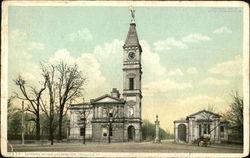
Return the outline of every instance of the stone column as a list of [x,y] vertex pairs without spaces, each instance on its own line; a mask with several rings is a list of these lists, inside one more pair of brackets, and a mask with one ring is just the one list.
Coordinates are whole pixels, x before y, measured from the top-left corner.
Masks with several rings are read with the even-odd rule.
[[176,127],[176,123],[174,121],[174,142],[177,142],[177,134],[176,131],[177,133]]
[[216,135],[217,133],[216,138],[216,143],[220,143],[220,123],[218,117],[216,120],[216,127],[215,131],[216,129]]
[[158,115],[156,115],[155,128],[155,132],[156,132],[155,136],[155,140],[154,143],[161,143],[160,136],[160,129],[159,125],[160,121],[158,121]]

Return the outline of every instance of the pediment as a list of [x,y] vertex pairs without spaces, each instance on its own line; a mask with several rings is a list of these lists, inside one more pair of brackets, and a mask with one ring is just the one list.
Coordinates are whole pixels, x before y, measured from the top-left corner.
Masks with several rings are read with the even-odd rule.
[[109,97],[106,97],[101,99],[97,101],[96,102],[96,103],[107,102],[120,102],[114,99]]
[[123,102],[123,100],[118,98],[115,98],[109,95],[105,95],[103,96],[102,96],[98,98],[92,100],[92,103],[119,103]]
[[187,117],[194,117],[198,119],[201,119],[205,117],[205,118],[209,118],[207,117],[211,118],[215,118],[218,117],[216,118],[220,117],[220,115],[206,110],[201,110],[203,111],[200,111],[196,113],[190,115]]

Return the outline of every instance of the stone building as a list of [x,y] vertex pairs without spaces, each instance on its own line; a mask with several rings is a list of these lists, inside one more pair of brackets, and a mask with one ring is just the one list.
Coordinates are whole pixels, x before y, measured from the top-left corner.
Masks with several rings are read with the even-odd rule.
[[134,11],[130,11],[132,12],[132,18],[126,40],[123,49],[123,91],[122,96],[116,88],[113,88],[110,94],[106,94],[95,99],[91,99],[89,103],[76,104],[72,104],[69,109],[71,114],[70,119],[70,123],[68,131],[68,135],[70,140],[82,140],[85,131],[85,138],[97,142],[107,142],[109,138],[111,142],[135,141],[137,142],[141,141],[142,136],[141,129],[141,99],[142,101],[141,82],[142,71],[141,62],[141,57],[142,49],[139,42],[136,30],[136,25],[134,17]]
[[178,142],[191,143],[196,139],[200,138],[201,137],[209,137],[211,142],[217,143],[221,143],[223,141],[228,141],[228,124],[229,123],[220,121],[220,115],[210,112],[206,110],[203,110],[196,113],[190,115],[186,117],[186,120],[178,120],[174,121],[174,128],[175,142]]

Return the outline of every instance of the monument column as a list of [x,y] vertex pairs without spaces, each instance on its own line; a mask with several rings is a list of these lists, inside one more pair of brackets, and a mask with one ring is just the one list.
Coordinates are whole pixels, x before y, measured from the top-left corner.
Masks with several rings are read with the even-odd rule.
[[158,115],[156,115],[155,128],[156,135],[155,133],[155,139],[154,143],[161,143],[160,138],[160,129],[159,124],[160,122],[158,120]]

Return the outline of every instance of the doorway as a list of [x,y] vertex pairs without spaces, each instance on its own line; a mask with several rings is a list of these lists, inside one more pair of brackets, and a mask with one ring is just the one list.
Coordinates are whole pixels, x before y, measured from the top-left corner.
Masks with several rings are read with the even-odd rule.
[[128,141],[134,141],[135,137],[135,129],[132,125],[128,127]]
[[180,124],[178,127],[178,139],[181,141],[186,142],[186,126],[184,124]]

